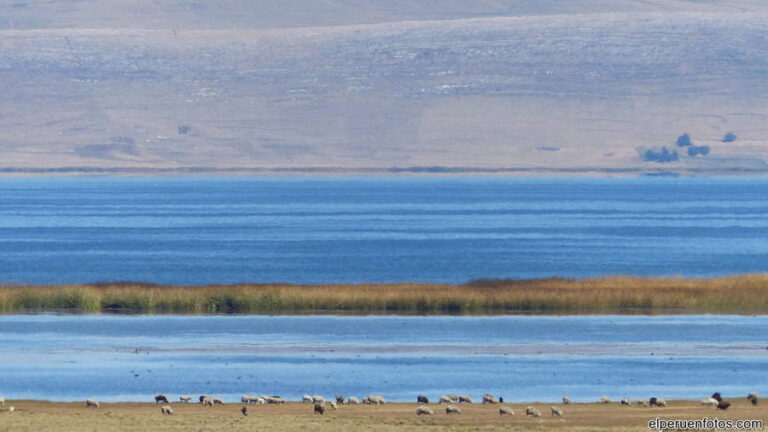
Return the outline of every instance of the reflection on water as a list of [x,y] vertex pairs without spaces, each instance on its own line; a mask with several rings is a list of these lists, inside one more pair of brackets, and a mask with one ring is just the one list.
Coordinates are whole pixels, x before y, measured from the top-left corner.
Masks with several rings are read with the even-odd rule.
[[379,393],[392,400],[411,401],[418,393],[434,397],[447,392],[466,393],[477,396],[487,392],[501,395],[510,401],[555,401],[566,393],[576,400],[594,400],[604,395],[635,397],[700,398],[717,391],[738,396],[751,391],[768,392],[764,378],[768,359],[768,316],[653,316],[379,317],[242,317],[17,315],[0,317],[0,388],[5,397],[68,400],[96,397],[105,400],[148,400],[155,393],[208,393],[239,400],[240,394],[279,394],[295,400],[305,393],[359,395]]

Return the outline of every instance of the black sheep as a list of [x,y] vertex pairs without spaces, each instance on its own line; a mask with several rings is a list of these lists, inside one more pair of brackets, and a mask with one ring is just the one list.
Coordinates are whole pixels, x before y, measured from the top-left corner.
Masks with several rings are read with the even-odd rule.
[[427,397],[422,395],[420,395],[417,397],[417,401],[418,403],[427,404],[429,403],[429,401]]

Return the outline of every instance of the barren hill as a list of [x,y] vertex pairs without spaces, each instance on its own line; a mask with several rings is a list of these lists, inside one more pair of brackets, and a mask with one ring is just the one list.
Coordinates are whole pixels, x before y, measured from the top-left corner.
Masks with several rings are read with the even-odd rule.
[[[205,2],[176,1],[0,3],[0,132],[0,169],[6,172],[174,170],[281,170],[558,173],[648,173],[763,174],[768,170],[768,5],[755,1],[446,1],[439,9],[424,1],[401,2],[292,0],[296,8],[263,1],[229,0],[217,9]],[[46,8],[58,8],[57,20],[47,20]]]

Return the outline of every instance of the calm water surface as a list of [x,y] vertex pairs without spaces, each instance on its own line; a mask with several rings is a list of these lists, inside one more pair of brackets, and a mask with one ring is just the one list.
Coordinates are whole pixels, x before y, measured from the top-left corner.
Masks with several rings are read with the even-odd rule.
[[0,282],[31,283],[67,283],[128,280],[178,284],[190,284],[282,281],[300,283],[425,281],[462,282],[477,278],[526,278],[552,276],[578,277],[607,274],[708,276],[768,271],[768,179],[478,179],[259,179],[233,178],[111,179],[56,178],[50,179],[0,179]]
[[555,401],[566,394],[577,400],[598,400],[601,396],[630,397],[704,398],[715,391],[738,396],[754,391],[768,394],[768,381],[764,380],[768,363],[768,316],[582,316],[542,317],[281,317],[79,316],[21,315],[0,317],[0,390],[6,398],[73,400],[96,397],[106,401],[149,400],[155,392],[220,395],[229,400],[238,400],[241,394],[278,394],[296,400],[306,393],[332,395],[339,393],[362,396],[375,392],[393,400],[412,401],[419,393],[435,398],[446,392],[467,393],[478,398],[485,392],[498,394],[510,401]]

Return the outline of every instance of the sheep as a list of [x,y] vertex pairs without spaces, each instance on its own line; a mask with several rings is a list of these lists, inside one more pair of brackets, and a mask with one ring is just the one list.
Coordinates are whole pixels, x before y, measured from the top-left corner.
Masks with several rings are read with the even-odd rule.
[[454,414],[461,414],[461,409],[455,406],[451,405],[447,405],[445,408],[446,413],[447,415]]
[[499,400],[497,399],[493,396],[489,394],[484,394],[483,396],[482,403],[485,404],[494,404],[499,403]]
[[188,403],[191,401],[192,397],[189,395],[184,394],[186,395],[181,395],[179,398],[180,402]]
[[551,409],[551,416],[562,416],[563,414],[563,412],[561,408],[556,406],[552,406]]
[[314,398],[310,395],[304,395],[302,399],[302,402],[305,403],[314,403]]
[[223,399],[216,397],[214,398],[212,398],[213,403],[216,404],[224,405],[224,403]]
[[416,410],[416,414],[419,416],[425,415],[430,416],[434,415],[434,414],[433,410],[427,407],[423,406],[418,406]]
[[162,406],[161,407],[161,413],[164,415],[173,415],[174,413],[170,405],[164,405]]
[[311,397],[316,404],[317,402],[324,403],[325,402],[325,398],[322,396],[318,395],[315,395]]
[[333,410],[337,410],[338,408],[338,406],[336,402],[335,401],[331,401],[327,403]]
[[285,401],[282,397],[278,396],[264,396],[262,397],[267,403],[272,404],[283,404],[286,402]]
[[347,404],[359,404],[360,402],[357,397],[353,396],[349,396],[351,397],[348,397]]
[[620,399],[620,403],[623,407],[623,405],[629,406],[631,404],[629,398],[625,398],[627,397]]
[[248,395],[242,395],[241,398],[241,403],[245,403],[247,404],[251,402],[252,398],[252,396]]
[[339,404],[344,404],[344,395],[340,394],[336,394],[335,397],[336,403]]
[[644,407],[646,407],[648,406],[648,402],[646,400],[642,399],[638,399],[635,403]]
[[204,406],[214,407],[214,400],[208,397],[204,397],[200,403]]
[[155,402],[156,404],[161,403],[169,404],[170,403],[168,400],[167,396],[163,394],[156,394],[154,397]]
[[246,406],[242,406],[241,408],[241,412],[244,416],[248,416],[248,407]]
[[665,407],[667,406],[667,402],[663,399],[661,398],[651,397],[649,403],[650,406]]
[[15,410],[14,406],[10,406],[8,409],[9,414],[10,413],[13,413]]
[[715,399],[710,397],[711,398],[702,399],[701,402],[702,405],[713,407],[717,407],[718,403],[719,402]]
[[378,405],[386,403],[385,402],[383,396],[369,395],[363,401],[364,404]]
[[255,397],[254,399],[256,404],[265,404],[268,402],[262,397]]
[[325,410],[324,406],[318,403],[317,402],[314,406],[314,410],[313,413],[316,414],[324,415],[325,414]]
[[458,399],[459,399],[458,403],[474,403],[471,397],[467,395],[460,395]]
[[613,401],[610,397],[604,396],[603,396],[600,401],[601,403],[610,404],[608,403],[613,403]]
[[532,406],[528,406],[527,408],[526,406],[526,415],[529,416],[537,417],[541,417],[541,415],[540,411],[536,408]]
[[203,404],[204,399],[209,398],[209,396],[204,395],[200,395],[199,398],[199,403]]
[[718,409],[723,410],[727,410],[731,405],[731,403],[727,401],[723,400],[720,400],[717,406]]
[[85,402],[86,407],[91,407],[98,408],[100,407],[100,403],[97,400],[93,399],[87,399]]
[[562,404],[566,405],[571,403],[571,398],[570,400],[569,396],[563,396],[562,400]]
[[515,415],[514,411],[511,409],[505,406],[500,406],[499,409],[499,415],[502,416],[506,415],[513,416]]
[[422,395],[419,395],[417,398],[417,403],[425,404],[429,404],[429,401],[427,397]]
[[454,400],[450,397],[448,395],[444,395],[440,397],[439,404],[449,404],[454,402]]
[[722,401],[722,398],[720,393],[719,392],[715,392],[711,397],[712,398],[718,401],[718,402]]
[[758,397],[757,393],[753,392],[748,394],[746,399],[754,406],[757,406],[758,404]]

